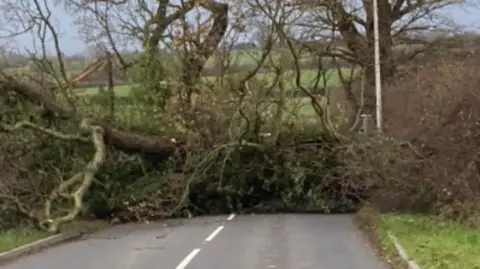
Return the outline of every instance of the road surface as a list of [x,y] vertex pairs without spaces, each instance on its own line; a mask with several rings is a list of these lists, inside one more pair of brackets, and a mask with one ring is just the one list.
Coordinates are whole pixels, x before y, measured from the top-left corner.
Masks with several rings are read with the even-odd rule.
[[132,224],[117,226],[89,236],[82,240],[64,244],[18,260],[2,267],[6,269],[157,269],[384,269],[367,245],[365,239],[356,228],[350,215],[304,215],[287,214],[283,215],[258,215],[205,217],[185,220],[173,220],[165,223],[145,224]]

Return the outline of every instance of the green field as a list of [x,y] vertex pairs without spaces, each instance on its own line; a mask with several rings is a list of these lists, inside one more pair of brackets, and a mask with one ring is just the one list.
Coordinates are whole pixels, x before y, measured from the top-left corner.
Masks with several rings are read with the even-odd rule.
[[[262,50],[258,49],[247,49],[245,50],[233,50],[228,53],[228,55],[231,60],[231,64],[235,66],[254,66],[258,63],[260,58],[262,54]],[[67,76],[72,77],[82,72],[86,67],[93,62],[74,60],[70,60],[66,59],[68,60],[64,60],[65,67],[67,71]],[[24,74],[35,68],[33,63],[30,63],[24,66],[12,68],[6,68],[2,70],[9,74]],[[218,64],[218,54],[211,57],[207,62],[205,68],[215,68]],[[300,63],[311,61],[312,57],[309,53],[302,53],[299,57]],[[274,57],[279,57],[278,53],[274,50],[269,54]],[[54,63],[58,72],[59,69],[59,63]],[[221,55],[220,58],[224,58]],[[168,62],[171,63],[170,59]]]
[[[283,110],[282,118],[287,122],[295,122],[298,124],[316,124],[319,120],[318,116],[312,106],[310,98],[306,97],[299,97],[295,98],[288,98],[286,105]],[[122,104],[122,109],[117,111],[117,118],[123,120],[125,125],[141,122],[146,116],[144,109],[134,104]],[[301,84],[308,89],[317,79],[317,71],[306,70],[302,72],[301,79]],[[327,87],[334,87],[340,84],[339,74],[337,70],[330,70],[325,74],[326,79],[325,83]],[[258,108],[268,118],[273,116],[275,105],[273,101],[264,100]],[[115,88],[116,97],[124,97],[129,96],[133,88],[139,85],[122,85]],[[290,72],[286,78],[286,89],[295,90],[295,72]],[[77,90],[81,96],[92,96],[98,94],[99,90],[98,87]],[[258,74],[261,79],[267,82],[272,82],[273,74],[270,73]],[[104,109],[103,107],[89,107],[90,111],[97,111],[101,114]],[[204,81],[212,83],[216,78],[214,77],[203,77]],[[350,74],[350,70],[344,69],[343,72],[346,78]],[[320,79],[319,87],[322,87],[323,80]],[[332,118],[333,122],[337,121]]]
[[[318,70],[305,70],[301,71],[301,86],[311,90],[320,90],[326,87],[332,87],[339,86],[341,83],[339,72],[336,68],[322,72],[318,72]],[[233,60],[232,64],[236,66],[256,66],[262,53],[259,49],[249,49],[247,50],[236,50],[229,53],[229,57]],[[289,101],[289,108],[293,108],[301,114],[305,116],[315,114],[308,98],[294,98]],[[289,70],[284,75],[283,79],[285,90],[298,90],[296,83],[296,72]],[[132,84],[130,85],[119,85],[115,87],[115,93],[117,97],[124,97],[129,96],[133,89],[138,88],[139,85]],[[68,71],[68,76],[72,77],[80,72],[85,67],[85,63],[76,61],[66,64]],[[255,78],[267,85],[271,84],[275,78],[275,73],[257,73]],[[216,84],[220,79],[228,79],[236,74],[230,74],[223,77],[213,76],[203,76],[202,79],[207,87],[212,84]],[[92,88],[75,89],[74,91],[80,95],[95,95],[99,93],[99,87],[90,87]],[[22,67],[8,70],[8,72],[20,74],[29,72],[29,66]],[[300,62],[312,61],[312,56],[308,53],[303,53],[300,57]],[[206,65],[206,68],[213,68],[217,65],[215,57],[211,57]],[[351,75],[351,69],[341,69],[341,73],[347,78]],[[278,58],[279,54],[275,51],[271,51],[271,56]]]
[[[259,63],[262,56],[262,50],[256,49],[250,49],[248,50],[236,50],[229,52],[229,58],[232,65],[239,66],[255,66]],[[313,59],[311,54],[306,53],[302,53],[299,57],[299,64],[305,63]],[[213,68],[218,64],[215,56],[209,59],[206,64],[206,68]],[[275,57],[279,57],[280,55],[274,51],[269,55]]]
[[[115,95],[119,97],[128,96],[132,90],[132,89],[137,85],[134,84],[130,85],[123,85],[115,86],[114,91],[115,89]],[[88,88],[76,89],[74,90],[77,94],[84,95],[95,95],[99,93],[99,87],[92,87]]]
[[[335,87],[341,85],[341,81],[339,72],[335,69],[331,69],[323,74],[318,74],[318,70],[306,70],[301,73],[301,85],[308,88],[314,86],[318,82],[318,87],[322,88],[325,84],[326,87]],[[290,71],[285,74],[286,82],[285,88],[289,89],[296,89],[296,72]],[[115,87],[115,92],[117,96],[128,96],[135,85],[120,85]],[[257,75],[257,78],[268,83],[272,83],[274,79],[274,73],[262,73]],[[92,87],[90,88],[81,89],[75,90],[79,93],[84,94],[98,94],[98,87]],[[210,83],[214,83],[216,79],[220,78],[213,76],[205,76],[203,78],[205,82]],[[351,70],[349,69],[342,69],[341,71],[344,77],[349,77]]]

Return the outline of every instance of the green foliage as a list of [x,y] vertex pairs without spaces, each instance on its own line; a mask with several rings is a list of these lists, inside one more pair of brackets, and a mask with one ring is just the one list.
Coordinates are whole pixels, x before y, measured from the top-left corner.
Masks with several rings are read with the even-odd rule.
[[127,156],[115,153],[110,155],[108,163],[102,170],[98,177],[98,183],[91,191],[89,197],[89,211],[97,217],[119,219],[123,221],[139,220],[163,217],[182,216],[187,212],[197,215],[236,212],[282,212],[289,211],[312,212],[347,212],[357,209],[361,197],[348,194],[356,191],[343,184],[346,183],[331,172],[337,163],[337,156],[333,150],[336,142],[317,141],[299,143],[296,147],[304,147],[297,152],[292,152],[290,147],[274,147],[261,149],[245,147],[225,148],[219,151],[189,152],[190,158],[198,159],[192,167],[185,166],[185,159],[160,159],[150,156]]
[[[134,157],[128,157],[120,153],[112,151],[109,156],[105,164],[99,172],[96,183],[91,190],[87,198],[88,204],[89,212],[97,217],[106,218],[115,217],[115,215],[127,210],[124,203],[128,198],[144,191],[140,189],[136,190],[131,186],[145,177],[146,173],[141,160]],[[117,169],[120,165],[123,169]]]
[[143,103],[152,104],[160,108],[164,109],[169,99],[172,95],[171,88],[164,82],[175,74],[170,67],[165,64],[168,56],[163,55],[157,51],[151,50],[145,50],[139,57],[139,63],[136,68],[133,75],[133,80],[136,85],[132,87],[132,98]]
[[15,93],[9,92],[3,100],[4,104],[3,106],[0,106],[0,118],[5,122],[15,122],[28,119],[38,120],[40,107],[31,104],[24,101]]

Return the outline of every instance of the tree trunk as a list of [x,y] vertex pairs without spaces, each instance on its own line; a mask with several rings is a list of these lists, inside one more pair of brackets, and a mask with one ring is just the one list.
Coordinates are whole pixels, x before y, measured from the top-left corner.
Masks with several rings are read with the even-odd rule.
[[[110,123],[95,119],[90,121],[92,125],[98,125],[104,129],[104,137],[106,144],[119,150],[129,153],[145,153],[165,155],[170,155],[179,145],[172,142],[170,138],[158,136],[141,134],[128,131],[124,131],[114,127]],[[23,96],[36,103],[43,105],[46,110],[61,119],[79,122],[85,117],[74,112],[74,111],[61,106],[40,90],[20,82],[11,77],[4,77],[0,85],[0,93],[11,91]]]
[[183,70],[182,78],[185,88],[185,95],[183,96],[189,105],[192,105],[192,95],[196,90],[196,86],[207,61],[216,51],[228,28],[228,20],[229,8],[227,4],[220,3],[213,1],[205,1],[199,4],[213,13],[213,22],[212,26],[204,40],[196,48],[191,51],[187,52]]
[[[390,13],[390,7],[387,2],[379,1],[379,41],[380,63],[381,76],[382,84],[388,79],[394,75],[394,71],[395,66],[393,54],[392,52],[393,44],[391,33],[392,25],[392,21]],[[367,49],[366,57],[361,61],[364,66],[366,79],[365,80],[365,96],[364,111],[373,115],[375,115],[376,100],[375,87],[375,68],[374,45],[375,38],[374,33],[374,24],[372,8],[368,7],[367,8],[370,12],[367,13],[366,37]]]

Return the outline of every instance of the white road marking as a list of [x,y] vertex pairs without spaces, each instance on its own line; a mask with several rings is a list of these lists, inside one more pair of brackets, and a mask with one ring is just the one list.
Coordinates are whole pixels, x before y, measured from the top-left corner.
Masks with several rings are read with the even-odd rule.
[[220,227],[216,227],[218,228],[214,230],[205,240],[206,242],[210,242],[224,227],[225,226],[218,226]]
[[200,248],[197,248],[191,251],[180,263],[176,268],[177,269],[183,269],[187,267],[188,265],[192,260],[201,250]]
[[[196,248],[185,257],[175,269],[185,269],[188,265],[193,259],[201,250],[200,248]],[[223,224],[222,226],[217,227],[204,241],[204,244],[209,242],[213,240],[215,236],[219,234],[224,228]],[[228,221],[232,220],[235,216],[235,214],[230,214],[226,221]]]

